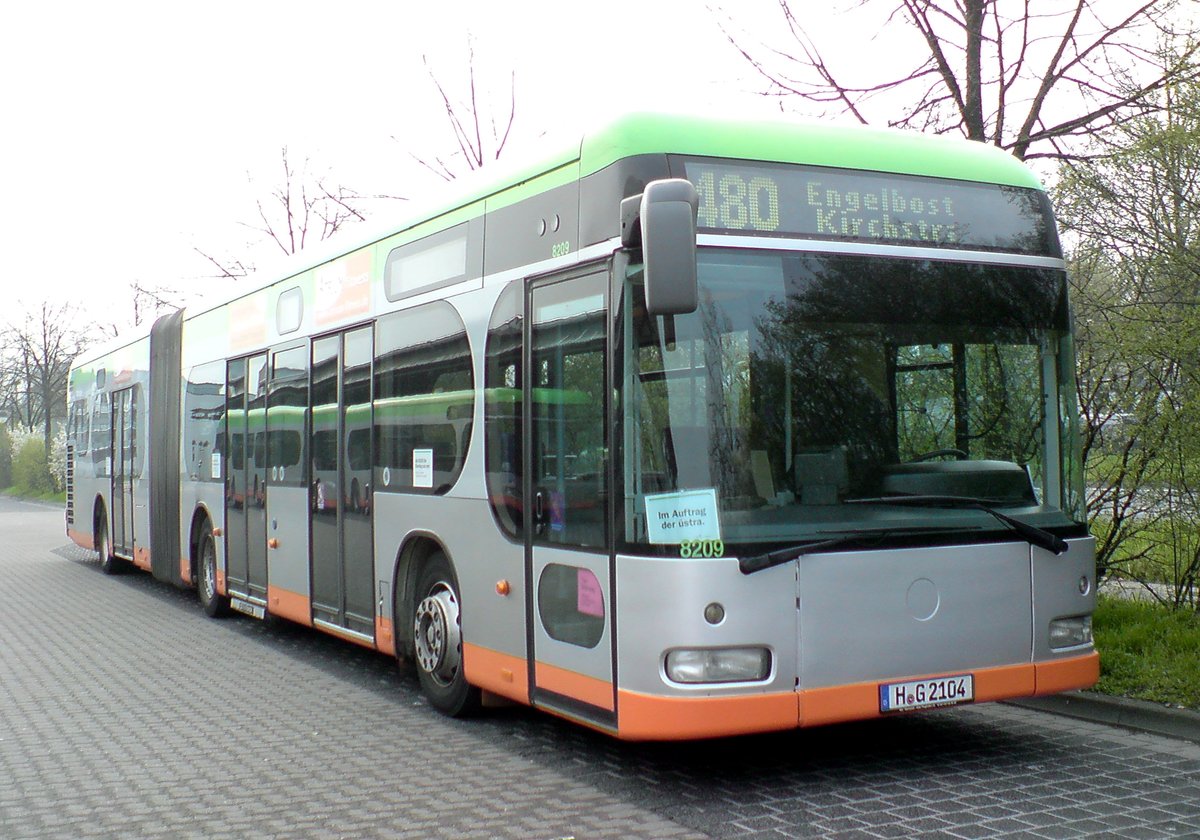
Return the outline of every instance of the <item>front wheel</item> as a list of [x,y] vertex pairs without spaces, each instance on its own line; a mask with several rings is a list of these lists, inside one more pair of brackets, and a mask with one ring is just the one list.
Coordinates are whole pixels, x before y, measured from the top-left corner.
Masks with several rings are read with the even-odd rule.
[[201,533],[198,545],[198,561],[199,571],[197,583],[197,591],[200,603],[206,614],[211,617],[220,617],[229,613],[229,598],[218,594],[216,575],[216,545],[210,526],[205,525]]
[[124,560],[115,556],[112,550],[112,544],[107,523],[107,516],[101,510],[96,517],[96,547],[99,557],[100,570],[107,575],[113,575],[122,573],[127,570],[129,564]]
[[481,707],[481,691],[466,681],[462,665],[462,643],[459,589],[452,567],[446,557],[439,552],[432,555],[427,559],[419,577],[414,603],[413,618],[416,668],[421,689],[436,710],[453,717],[465,716],[475,712]]

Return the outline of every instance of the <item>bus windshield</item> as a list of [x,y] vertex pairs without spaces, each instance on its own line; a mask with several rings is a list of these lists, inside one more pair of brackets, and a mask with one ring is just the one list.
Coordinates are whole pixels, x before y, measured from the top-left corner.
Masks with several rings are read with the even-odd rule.
[[1039,527],[1073,527],[1082,520],[1073,366],[1064,272],[1058,269],[892,257],[709,248],[699,250],[699,309],[668,319],[645,316],[638,265],[630,267],[623,314],[624,390],[620,471],[625,509],[625,542],[673,547],[696,540],[755,546],[873,531],[945,528],[994,537],[999,525],[980,510],[888,504],[885,497],[973,497]]

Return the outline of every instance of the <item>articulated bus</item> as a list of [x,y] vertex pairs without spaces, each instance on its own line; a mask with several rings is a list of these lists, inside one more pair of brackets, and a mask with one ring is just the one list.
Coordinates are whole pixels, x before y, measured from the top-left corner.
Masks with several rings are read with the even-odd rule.
[[81,357],[70,375],[68,534],[112,573],[132,565],[197,594],[204,611],[286,618],[414,664],[422,691],[440,712],[463,716],[491,700],[524,703],[625,739],[686,739],[788,729],[1087,687],[1099,676],[1090,623],[1095,601],[1094,545],[1085,528],[1067,276],[1049,202],[1037,179],[1014,158],[982,144],[863,129],[632,114],[602,127],[559,155],[343,249],[291,265],[216,306],[162,316],[148,332]]

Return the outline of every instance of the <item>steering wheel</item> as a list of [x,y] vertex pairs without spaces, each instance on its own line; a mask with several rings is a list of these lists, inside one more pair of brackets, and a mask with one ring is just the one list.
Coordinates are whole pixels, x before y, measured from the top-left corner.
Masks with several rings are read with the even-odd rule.
[[969,457],[967,453],[957,448],[946,448],[929,451],[910,459],[909,463],[914,463],[926,461],[941,457],[952,457],[958,460],[965,460]]

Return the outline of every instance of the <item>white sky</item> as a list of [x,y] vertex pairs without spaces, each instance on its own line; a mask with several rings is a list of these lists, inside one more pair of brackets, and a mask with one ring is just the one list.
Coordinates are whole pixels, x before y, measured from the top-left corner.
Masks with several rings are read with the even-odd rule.
[[418,194],[433,180],[408,154],[441,155],[454,149],[437,96],[422,63],[423,53],[449,90],[464,92],[468,36],[474,39],[477,72],[503,101],[510,69],[517,70],[517,119],[511,151],[528,154],[542,133],[561,134],[597,111],[633,106],[769,108],[753,91],[761,87],[725,41],[704,3],[686,0],[525,0],[319,3],[242,0],[187,4],[117,0],[107,3],[42,1],[5,4],[0,31],[0,180],[6,195],[0,206],[0,247],[6,291],[25,304],[74,299],[107,324],[131,315],[130,283],[188,289],[212,284],[194,246],[224,258],[265,262],[247,243],[256,236],[237,222],[256,222],[254,200],[278,184],[279,150],[285,144],[294,163],[309,157],[312,168],[363,193]]
[[[564,147],[542,135],[577,138],[579,128],[607,112],[638,107],[729,112],[776,110],[775,103],[756,94],[765,86],[727,42],[705,0],[346,0],[336,4],[306,0],[213,0],[199,5],[140,0],[17,0],[0,15],[0,255],[5,291],[26,305],[72,300],[100,323],[126,321],[132,314],[130,283],[192,291],[213,285],[197,247],[222,258],[266,264],[274,253],[241,224],[257,222],[254,202],[280,183],[280,147],[287,145],[291,159],[361,192],[418,196],[439,184],[410,155],[446,154],[456,148],[422,58],[423,54],[452,95],[464,93],[468,38],[474,41],[477,76],[503,111],[510,69],[516,71],[517,118],[509,157]],[[886,64],[896,44],[878,39],[843,11],[855,0],[794,0],[792,5],[826,53],[868,68]],[[708,0],[736,15],[736,26],[770,42],[785,35],[776,0]]]

